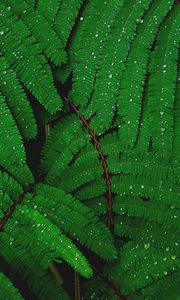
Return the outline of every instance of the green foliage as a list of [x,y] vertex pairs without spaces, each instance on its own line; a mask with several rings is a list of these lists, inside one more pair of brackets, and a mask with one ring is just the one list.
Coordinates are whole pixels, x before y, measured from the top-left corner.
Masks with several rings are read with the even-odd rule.
[[[173,4],[174,0],[115,0],[98,1],[46,0],[3,0],[0,6],[1,13],[0,106],[0,260],[12,270],[10,275],[0,266],[0,299],[21,299],[26,296],[22,290],[22,298],[16,287],[16,274],[27,286],[35,299],[74,299],[62,285],[56,283],[48,267],[55,261],[61,274],[67,264],[83,277],[82,298],[87,299],[112,300],[121,299],[123,294],[132,300],[178,300],[180,295],[179,284],[179,209],[180,148],[179,137],[180,132],[179,103],[178,53],[180,30],[180,19],[179,5]],[[32,139],[39,133],[40,125],[51,122],[51,130],[41,150],[39,136],[37,152],[42,152],[38,168],[31,163]],[[100,271],[96,265],[100,265]]]
[[[42,300],[45,293],[43,288],[43,292],[35,283],[40,276],[42,282],[40,286],[46,285],[46,281],[49,277],[47,269],[51,261],[61,260],[65,261],[83,276],[88,277],[92,275],[92,271],[86,259],[81,252],[70,239],[77,240],[105,259],[110,260],[116,257],[116,251],[113,245],[111,235],[107,228],[103,223],[99,222],[97,217],[85,206],[61,190],[42,184],[36,186],[33,194],[28,193],[17,207],[4,227],[1,233],[1,240],[0,247],[3,258],[22,279],[26,279],[31,290]],[[19,184],[5,173],[1,173],[1,191],[2,189],[0,208],[0,217],[3,218],[4,213],[17,199],[18,195],[22,194],[22,189]],[[47,286],[55,284],[51,279]],[[51,293],[47,292],[51,298]],[[59,289],[57,285],[56,292]],[[40,271],[36,271],[38,267]]]
[[3,298],[6,299],[19,300],[23,299],[17,289],[15,289],[13,285],[9,279],[2,273],[0,273],[0,288],[1,286],[2,300]]
[[[123,123],[120,128],[120,139],[125,146],[133,147],[136,140],[136,137],[139,124],[139,120],[141,109],[141,102],[142,98],[143,88],[147,65],[149,57],[150,49],[153,42],[159,26],[167,12],[172,5],[172,1],[164,1],[155,1],[145,16],[140,21],[141,24],[138,28],[136,36],[131,46],[131,50],[128,57],[126,65],[126,69],[123,73],[122,80],[120,84],[119,100],[118,111],[119,115],[123,118]],[[154,93],[150,90],[153,100],[153,109],[157,102],[157,90]],[[159,72],[157,64],[152,72],[154,71],[157,72],[157,77],[159,81]],[[174,22],[174,31],[177,30],[178,32],[177,20],[173,20]],[[161,49],[156,49],[159,56],[163,55]],[[151,80],[153,80],[153,75],[148,85],[152,86]],[[168,40],[170,47],[172,46],[172,42]],[[176,40],[173,35],[172,37],[173,41]],[[157,83],[157,81],[154,88],[157,89]],[[153,120],[153,127],[155,122],[157,120]],[[175,15],[177,15],[177,12],[175,8]],[[163,44],[161,40],[161,48]],[[166,35],[165,39],[166,41],[167,37]],[[158,59],[158,63],[161,63]],[[162,26],[167,26],[163,24]],[[167,36],[167,30],[166,33]],[[157,125],[156,128],[157,131]]]

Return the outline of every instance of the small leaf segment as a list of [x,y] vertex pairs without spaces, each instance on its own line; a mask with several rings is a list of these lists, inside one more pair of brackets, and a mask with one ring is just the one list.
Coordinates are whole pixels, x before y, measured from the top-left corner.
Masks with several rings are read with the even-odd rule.
[[32,191],[34,186],[34,183],[32,183],[27,186],[22,194],[20,194],[18,200],[14,201],[14,202],[5,213],[0,222],[0,231],[1,231],[15,210],[17,205],[21,203],[23,200],[26,194]]

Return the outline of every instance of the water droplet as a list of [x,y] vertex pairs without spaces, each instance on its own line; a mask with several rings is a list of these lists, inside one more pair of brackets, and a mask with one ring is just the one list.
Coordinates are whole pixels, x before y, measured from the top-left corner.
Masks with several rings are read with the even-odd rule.
[[147,249],[151,248],[150,247],[150,243],[146,243],[145,245],[144,243],[144,248]]

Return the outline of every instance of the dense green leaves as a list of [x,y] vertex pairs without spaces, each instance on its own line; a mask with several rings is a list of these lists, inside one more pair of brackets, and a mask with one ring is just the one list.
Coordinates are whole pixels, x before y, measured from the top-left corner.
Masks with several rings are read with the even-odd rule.
[[[3,32],[2,37],[3,46],[1,51],[7,60],[9,64],[19,77],[21,81],[50,112],[54,111],[59,107],[60,103],[60,99],[55,90],[53,85],[52,78],[50,78],[50,73],[46,74],[46,68],[43,68],[40,51],[38,44],[34,44],[34,38],[29,37],[30,33],[26,28],[21,20],[20,20],[14,15],[9,11],[1,3],[3,19],[2,20],[3,24],[2,31]],[[26,43],[23,42],[27,39]]]
[[10,164],[22,165],[25,161],[25,155],[24,148],[22,142],[22,140],[17,127],[7,106],[4,98],[1,94],[0,96],[0,130],[1,134],[0,141],[1,145],[0,152],[0,161],[4,168],[8,168]]
[[13,285],[9,279],[2,273],[0,273],[0,281],[1,295],[1,299],[6,299],[19,300],[23,299],[18,291]]
[[[41,271],[45,273],[51,261],[56,259],[65,261],[84,277],[88,277],[92,275],[92,270],[83,254],[71,240],[73,238],[89,248],[103,258],[109,260],[116,258],[116,252],[111,235],[105,224],[99,222],[97,217],[85,206],[67,194],[62,190],[45,185],[40,184],[35,187],[35,193],[24,195],[24,200],[21,196],[22,203],[16,204],[14,213],[11,212],[4,226],[0,236],[0,244],[1,254],[6,262],[11,262],[13,269],[23,278],[27,278],[21,273],[23,268],[27,268],[27,275],[32,273],[33,279],[37,278],[34,267],[34,262],[29,270],[29,264],[35,257]],[[0,217],[2,222],[5,213],[13,203],[13,201],[17,201],[22,193],[20,185],[5,173],[1,173],[1,188]],[[33,287],[33,291],[39,296],[40,290]],[[18,259],[12,262],[12,252]],[[8,252],[5,245],[10,245]],[[42,283],[47,278],[43,276]]]
[[169,17],[162,25],[158,38],[156,47],[153,53],[150,67],[150,71],[152,72],[149,82],[148,100],[149,102],[149,125],[152,137],[152,146],[154,151],[159,153],[162,157],[170,157],[172,152],[173,136],[174,101],[175,87],[177,72],[178,48],[180,40],[179,38],[180,28],[180,15],[178,7],[175,7]]
[[[180,30],[179,25],[179,6],[174,4],[172,0],[123,0],[88,1],[78,0],[35,1],[31,0],[3,0],[0,6],[1,13],[0,102],[0,231],[0,253],[2,262],[11,267],[12,275],[17,274],[21,280],[26,282],[28,288],[37,299],[69,299],[62,286],[56,284],[48,268],[52,261],[56,261],[60,270],[67,264],[85,278],[94,277],[88,280],[82,291],[84,299],[117,300],[123,293],[133,300],[155,300],[168,299],[177,300],[179,293],[179,197],[180,193],[179,180],[180,171],[179,116],[179,79],[176,79]],[[27,163],[33,164],[31,153],[34,143],[24,141],[35,138],[41,124],[52,123],[41,151],[40,147],[41,141],[37,139],[37,155],[42,151],[38,171],[35,163],[31,171]],[[4,287],[1,299],[22,299],[17,290],[5,275],[4,270],[0,266],[0,286]],[[93,266],[92,257],[100,257],[100,271]],[[111,231],[106,227],[111,223]]]
[[[119,98],[118,105],[118,114],[123,118],[123,123],[120,127],[120,139],[125,146],[133,147],[136,140],[137,132],[138,128],[141,109],[141,103],[143,91],[143,87],[145,78],[147,65],[149,57],[151,46],[156,36],[157,30],[158,32],[158,27],[167,13],[171,7],[174,1],[161,1],[155,1],[149,9],[143,18],[138,21],[142,24],[138,28],[136,36],[131,46],[131,50],[128,57],[126,64],[126,69],[123,73],[122,80],[120,84]],[[156,104],[156,97],[155,95],[157,91],[153,94],[151,89],[150,92],[154,100],[153,108]],[[162,54],[161,50],[158,49],[158,55]],[[159,83],[157,81],[154,87],[157,87]],[[156,65],[155,70],[159,69]],[[153,125],[154,126],[156,120],[154,120]],[[148,84],[152,85],[151,82]],[[159,79],[159,74],[157,76]],[[169,42],[171,45],[173,44]]]

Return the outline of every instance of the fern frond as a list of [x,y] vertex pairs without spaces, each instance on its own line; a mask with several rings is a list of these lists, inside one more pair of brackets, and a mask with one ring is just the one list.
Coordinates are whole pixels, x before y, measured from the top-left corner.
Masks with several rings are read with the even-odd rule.
[[148,99],[150,108],[150,124],[152,136],[152,147],[154,152],[157,152],[161,155],[165,157],[170,157],[172,152],[173,132],[173,117],[175,87],[178,53],[179,40],[180,28],[180,16],[179,7],[175,6],[166,21],[162,25],[159,34],[158,41],[157,39],[158,44],[155,49],[152,58],[151,70],[152,74],[150,77],[149,86],[149,95]]
[[[86,246],[106,260],[111,260],[116,257],[116,253],[110,232],[104,224],[99,222],[96,216],[84,205],[63,191],[59,189],[54,188],[47,185],[39,185],[36,189],[37,196],[33,198],[32,205],[36,205],[39,211],[41,211],[47,215],[51,221],[67,234],[73,235],[73,238],[78,239],[80,243]],[[56,203],[51,199],[56,199]],[[46,203],[43,205],[42,209],[42,203]]]
[[149,57],[149,62],[147,68],[146,78],[144,84],[144,88],[142,96],[142,100],[141,113],[139,123],[139,127],[138,129],[136,141],[134,146],[134,150],[138,151],[147,152],[150,150],[151,146],[151,134],[149,118],[150,117],[149,110],[148,94],[149,86],[148,84],[150,75],[150,63],[152,55],[152,52]]
[[[100,62],[103,58],[103,54],[102,54],[105,41],[107,40],[110,33],[111,33],[114,20],[118,13],[122,4],[122,0],[119,3],[112,1],[103,2],[99,0],[94,8],[94,12],[89,18],[89,22],[86,22],[86,27],[83,28],[84,32],[83,44],[79,44],[79,48],[77,50],[77,58],[74,65],[73,76],[73,84],[70,98],[71,97],[76,105],[81,105],[82,108],[86,106],[91,95],[94,84],[95,78],[98,71]],[[89,47],[89,40],[91,37],[91,47]],[[81,87],[83,81],[83,91]]]
[[14,200],[16,200],[19,195],[23,193],[23,190],[21,185],[12,177],[6,173],[4,172],[0,172],[0,189],[1,193],[6,193]]
[[110,289],[108,285],[98,277],[95,277],[91,279],[84,285],[85,287],[85,299],[89,300],[93,299],[100,300],[117,300],[120,298],[118,294],[117,296],[114,291],[111,289]]
[[[70,264],[75,270],[80,272],[83,276],[88,277],[92,274],[91,269],[86,260],[83,256],[68,238],[59,231],[58,227],[51,223],[48,219],[44,218],[41,214],[28,206],[24,204],[21,210],[19,207],[13,214],[12,222],[10,219],[6,226],[5,231],[18,241],[17,233],[22,239],[23,232],[21,232],[21,227],[24,227],[27,238],[28,240],[28,232],[29,234],[29,242],[32,241],[32,234],[34,238],[34,242],[39,241],[43,248],[46,249],[47,257],[44,257],[42,263],[46,269],[49,265],[50,261],[57,257],[64,260]],[[12,232],[12,225],[15,219],[18,223],[16,230],[16,234]],[[54,253],[54,257],[49,257],[50,253]],[[21,243],[25,246],[23,242]]]
[[[50,0],[50,2],[49,2],[46,0],[39,0],[36,4],[36,5],[35,9],[46,19],[50,26],[53,26],[55,18],[56,18],[58,11],[59,11],[63,0],[56,0],[54,1]],[[27,2],[32,6],[34,6],[34,1],[29,0],[25,1]],[[62,30],[62,27],[61,28]]]
[[[177,80],[175,98],[175,104],[174,109],[175,107],[174,118],[174,136],[173,141],[172,158],[173,170],[177,181],[179,185],[180,173],[180,154],[179,147],[180,121],[180,81],[180,68],[179,68],[178,69]],[[179,66],[179,64],[178,63],[178,68]]]
[[151,178],[149,177],[138,176],[128,175],[122,175],[124,176],[120,176],[112,177],[112,191],[119,194],[120,196],[125,195],[131,195],[143,197],[156,200],[160,200],[167,204],[172,205],[179,207],[179,201],[178,201],[180,190],[178,186],[172,181],[171,180],[161,181],[160,179],[158,182],[156,177]]
[[150,52],[150,48],[158,30],[158,26],[159,26],[163,19],[171,8],[173,2],[172,0],[166,1],[159,0],[154,2],[148,11],[140,22],[143,22],[138,28],[136,36],[134,40],[131,45],[131,49],[128,57],[126,65],[126,69],[123,73],[122,80],[120,84],[118,107],[118,112],[123,119],[123,123],[120,127],[120,139],[125,146],[132,148],[136,140],[139,123],[139,119],[141,110],[141,103],[143,88],[147,66],[149,56]]
[[[178,270],[179,260],[170,253],[166,251],[158,251],[151,247],[146,247],[141,243],[137,244],[130,242],[122,248],[120,252],[119,263],[116,264],[112,263],[111,278],[119,282],[122,290],[126,294],[132,294],[135,290],[140,289],[150,284],[159,279],[164,278],[174,270]],[[110,266],[108,266],[108,275],[110,272]],[[121,281],[118,281],[118,278],[121,278]]]
[[92,210],[95,214],[96,215],[98,216],[105,215],[107,211],[107,198],[106,200],[105,196],[99,196],[101,197],[97,197],[92,199],[86,200],[84,198],[84,204]]
[[[30,31],[31,33],[38,43],[41,49],[54,64],[59,65],[65,62],[66,60],[66,54],[63,46],[61,40],[55,32],[52,27],[52,24],[48,24],[48,23],[44,17],[38,11],[33,9],[32,5],[28,5],[28,1],[20,0],[17,5],[13,0],[4,0],[5,4],[10,6],[13,11],[21,20],[27,27]],[[49,5],[49,4],[47,4],[46,11],[47,13]]]
[[[62,174],[61,172],[61,177],[59,178],[58,187],[63,188],[69,192],[71,192],[76,189],[87,183],[92,181],[98,177],[101,177],[103,174],[103,169],[101,166],[97,155],[92,159],[91,160],[91,164],[89,167],[86,162],[85,164],[81,166],[69,166]],[[67,179],[67,174],[71,175],[73,177],[69,177],[69,179]]]
[[[162,279],[159,280],[153,283],[151,286],[147,287],[141,291],[142,297],[149,297],[149,299],[154,300],[162,300],[168,298],[166,299],[178,300],[180,292],[179,283],[180,273],[178,270],[176,271]],[[134,296],[134,300],[136,299],[135,297]],[[142,298],[137,298],[137,299],[141,299]]]
[[42,154],[43,158],[42,159],[41,168],[43,172],[48,172],[46,179],[46,182],[50,182],[49,180],[53,181],[57,176],[59,177],[61,173],[67,166],[72,160],[74,156],[78,153],[80,149],[84,147],[90,139],[89,135],[85,132],[76,116],[73,115],[68,117],[61,122],[59,122],[51,132],[50,136],[48,137],[43,150]]
[[144,201],[140,198],[130,197],[122,199],[122,196],[120,200],[119,198],[116,203],[115,203],[113,207],[115,212],[121,215],[127,214],[130,217],[137,217],[164,225],[168,222],[169,226],[170,226],[175,230],[179,230],[180,228],[179,224],[178,223],[179,212],[177,208],[173,209],[167,209],[170,207],[159,201]]
[[13,285],[11,281],[1,272],[0,273],[0,286],[1,292],[0,299],[8,299],[17,300],[21,300],[23,299],[19,292]]
[[5,102],[4,96],[0,95],[0,130],[1,134],[0,141],[0,164],[4,167],[8,168],[10,165],[17,164],[22,165],[25,161],[25,153],[23,144],[22,139],[19,132],[14,120]]
[[[30,184],[34,183],[34,178],[32,173],[30,169],[27,164],[20,165],[18,164],[13,164],[15,165],[11,165],[10,169],[8,171],[11,176],[24,188],[28,186]],[[6,167],[4,165],[5,169],[6,171]]]
[[133,6],[131,2],[125,2],[124,7],[120,8],[116,19],[113,24],[113,29],[106,42],[104,46],[103,53],[104,54],[99,67],[99,70],[96,76],[96,80],[94,86],[94,91],[89,104],[87,111],[90,111],[85,115],[91,116],[96,113],[96,116],[92,119],[91,125],[97,133],[101,133],[111,125],[116,107],[117,97],[119,89],[120,82],[129,50],[130,50],[130,46],[135,35],[135,31],[137,27],[137,20],[142,17],[145,11],[148,7],[150,5],[151,1],[144,0],[140,2],[138,1],[133,2]]
[[115,230],[115,234],[118,236],[123,236],[135,241],[136,243],[143,242],[145,247],[151,245],[155,248],[160,250],[165,249],[163,250],[169,251],[175,255],[179,255],[179,250],[178,246],[179,234],[167,224],[162,226],[158,226],[155,222],[129,217],[125,215],[123,216],[119,216],[115,218],[114,222]]
[[113,153],[118,153],[118,154],[122,152],[123,150],[123,146],[120,141],[119,138],[119,132],[115,131],[110,134],[105,135],[100,141],[102,146],[102,150],[105,155],[111,155]]
[[82,186],[73,193],[77,199],[81,200],[83,201],[88,199],[92,199],[96,197],[102,196],[106,191],[106,187],[104,183],[104,179],[102,178],[96,178],[98,179],[94,180],[93,181]]
[[71,73],[76,63],[78,55],[78,52],[79,46],[83,41],[86,36],[86,30],[84,29],[87,29],[91,23],[92,17],[93,19],[94,12],[96,9],[96,5],[94,1],[90,0],[85,5],[85,6],[80,15],[80,18],[78,22],[76,22],[76,27],[77,29],[71,37],[71,42],[69,46],[67,44],[68,48],[68,63],[62,68],[56,72],[56,77],[63,83],[65,82]]
[[[0,184],[2,200],[0,204],[1,229],[0,240],[0,246],[1,254],[7,263],[11,263],[13,270],[17,271],[20,277],[24,276],[33,291],[38,295],[41,295],[39,287],[36,291],[33,280],[37,280],[37,275],[35,272],[39,265],[41,275],[45,273],[51,261],[58,259],[62,259],[73,267],[78,272],[85,277],[91,276],[92,272],[91,268],[83,255],[70,239],[75,239],[83,245],[84,245],[103,258],[110,261],[116,257],[116,252],[111,234],[106,225],[98,221],[98,219],[90,209],[62,190],[46,185],[40,184],[35,186],[33,193],[24,193],[20,185],[12,178],[5,173],[2,173]],[[28,279],[29,275],[33,279],[31,283]],[[46,279],[46,275],[43,275],[42,282]],[[24,275],[23,268],[27,269]],[[16,259],[12,262],[15,254]],[[7,252],[7,249],[8,245],[10,246]],[[46,291],[43,289],[42,294]]]
[[[46,298],[51,298],[57,300],[61,297],[66,300],[70,299],[66,293],[61,286],[57,285],[50,273],[39,264],[38,260],[37,253],[32,255],[28,254],[25,248],[24,248],[19,244],[11,237],[10,237],[5,233],[1,233],[1,239],[0,247],[1,253],[6,263],[10,264],[14,273],[19,275],[22,280],[26,280],[27,284],[29,288],[38,298],[42,300]],[[41,255],[44,255],[44,252],[40,252]],[[37,243],[35,244],[38,246],[41,244]],[[27,236],[25,236],[25,240],[27,240]]]
[[54,29],[59,35],[62,40],[63,44],[66,44],[67,41],[74,24],[76,18],[78,14],[78,12],[84,0],[62,0],[60,5],[59,10],[56,16],[54,23]]
[[146,154],[138,151],[131,151],[121,154],[117,153],[113,154],[107,158],[108,168],[110,173],[115,174],[133,174],[156,177],[158,181],[160,179],[164,180],[171,177],[173,173],[172,169],[168,164],[167,166],[167,161],[162,159],[150,152]]
[[[5,57],[1,57],[0,60],[0,88],[7,102],[7,104],[17,124],[17,125],[23,136],[25,138],[29,139],[35,137],[37,129],[36,124],[32,110],[32,109],[23,90],[21,85],[18,80],[15,73],[14,72],[10,67],[4,58]],[[16,100],[16,103],[14,103],[14,100]]]
[[47,67],[43,67],[44,63],[44,57],[40,53],[41,51],[38,44],[34,43],[35,41],[27,27],[23,23],[23,22],[16,17],[11,11],[7,10],[6,6],[1,3],[2,23],[2,35],[1,33],[2,40],[2,44],[1,51],[5,58],[20,80],[35,96],[45,108],[51,112],[55,112],[60,106],[61,100],[54,87],[52,77],[49,70],[46,74]]

